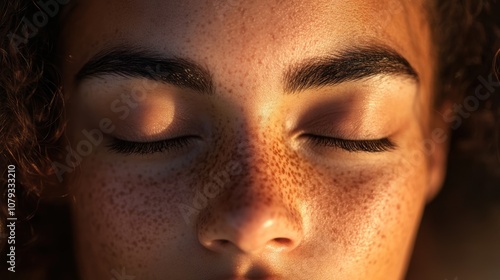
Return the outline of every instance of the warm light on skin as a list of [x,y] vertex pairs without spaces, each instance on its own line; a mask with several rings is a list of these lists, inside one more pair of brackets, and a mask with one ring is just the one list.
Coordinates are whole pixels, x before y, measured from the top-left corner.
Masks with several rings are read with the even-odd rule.
[[[419,147],[429,127],[433,78],[433,59],[424,9],[417,2],[401,1],[212,1],[88,1],[79,2],[68,15],[62,35],[61,48],[65,56],[71,55],[72,59],[62,61],[63,85],[72,113],[68,133],[74,144],[83,138],[80,131],[96,129],[101,118],[110,118],[116,126],[67,179],[73,197],[76,246],[80,271],[84,279],[111,279],[110,271],[123,268],[137,279],[215,279],[237,275],[251,279],[271,274],[288,279],[402,279],[422,211],[429,193],[443,173],[443,163],[431,165],[433,158],[408,160]],[[143,85],[144,79],[106,75],[75,81],[75,76],[88,61],[106,49],[124,46],[145,49],[168,58],[185,58],[208,71],[213,82],[213,95],[201,94],[192,89],[150,81],[146,100],[136,103],[124,119],[109,106],[123,94]],[[287,94],[283,77],[292,66],[313,58],[339,54],[351,47],[386,46],[406,59],[418,75],[418,79],[396,74],[385,74]],[[187,134],[198,136],[187,146],[174,151],[144,155],[115,153],[108,148],[113,137],[138,142],[163,140]],[[389,138],[397,147],[384,153],[350,152],[337,148],[314,145],[303,136],[308,133],[354,140]],[[197,194],[205,193],[208,183],[218,187],[217,194],[209,198],[206,207],[198,207]],[[192,224],[185,221],[178,204],[196,208]]]

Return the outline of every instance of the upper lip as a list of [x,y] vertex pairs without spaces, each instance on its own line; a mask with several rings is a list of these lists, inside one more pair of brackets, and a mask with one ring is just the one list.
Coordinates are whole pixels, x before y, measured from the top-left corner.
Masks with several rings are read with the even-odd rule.
[[[257,260],[257,261],[249,259],[248,256],[243,255],[231,258],[229,264],[224,265],[218,269],[214,271],[208,271],[202,279],[217,280],[282,280],[286,278],[280,273],[276,273],[272,268],[272,264],[265,263],[262,261]],[[205,278],[207,274],[211,276],[206,278]]]

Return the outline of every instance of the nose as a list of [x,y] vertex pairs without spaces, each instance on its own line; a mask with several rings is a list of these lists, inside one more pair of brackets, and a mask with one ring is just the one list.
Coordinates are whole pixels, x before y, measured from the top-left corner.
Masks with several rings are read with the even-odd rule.
[[212,251],[219,252],[230,251],[236,248],[245,253],[253,253],[264,250],[279,252],[291,251],[299,245],[303,237],[303,230],[300,214],[290,197],[290,190],[271,183],[271,180],[255,180],[245,184],[239,183],[236,187],[232,186],[205,209],[198,217],[197,229],[199,242],[206,248]]
[[276,252],[286,251],[290,251],[297,247],[302,239],[302,234],[301,227],[298,225],[297,218],[292,216],[289,210],[270,207],[253,208],[249,207],[243,207],[233,211],[224,213],[219,217],[212,217],[204,229],[199,230],[198,238],[201,244],[208,249],[217,252],[228,251],[235,247],[241,251],[247,253],[254,253],[265,249]]
[[208,206],[197,215],[197,229],[198,241],[206,248],[212,251],[221,253],[238,252],[248,253],[267,252],[290,252],[299,246],[304,237],[303,220],[300,209],[300,190],[298,186],[301,182],[297,163],[289,159],[293,156],[286,154],[286,149],[282,149],[283,142],[263,141],[270,138],[267,132],[263,133],[252,141],[242,140],[236,148],[236,153],[232,155],[232,160],[238,164],[240,172],[234,172],[227,181],[225,186],[220,188],[224,190],[209,201]]

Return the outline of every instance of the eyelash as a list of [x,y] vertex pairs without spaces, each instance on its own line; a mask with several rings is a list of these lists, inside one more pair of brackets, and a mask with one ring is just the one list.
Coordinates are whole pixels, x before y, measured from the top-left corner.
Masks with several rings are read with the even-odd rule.
[[143,155],[171,151],[176,149],[180,149],[184,148],[190,144],[194,140],[195,136],[184,136],[171,139],[157,141],[151,142],[140,142],[128,141],[115,138],[112,141],[108,146],[110,150],[118,153],[130,155],[133,154],[139,154]]
[[387,138],[384,138],[372,140],[351,140],[335,138],[322,136],[312,135],[306,135],[308,140],[307,141],[315,145],[322,146],[337,148],[340,148],[349,152],[364,152],[375,153],[384,152],[388,151],[393,150],[397,147],[392,141]]
[[[139,142],[127,141],[116,138],[114,138],[112,143],[108,145],[109,149],[115,152],[128,155],[133,154],[139,154],[143,155],[164,152],[183,148],[192,143],[194,137],[190,136],[185,136],[171,139],[152,142]],[[314,135],[303,135],[307,137],[307,141],[315,145],[336,148],[340,148],[349,152],[367,152],[374,153],[390,151],[396,148],[395,144],[387,138],[372,140],[350,140]]]

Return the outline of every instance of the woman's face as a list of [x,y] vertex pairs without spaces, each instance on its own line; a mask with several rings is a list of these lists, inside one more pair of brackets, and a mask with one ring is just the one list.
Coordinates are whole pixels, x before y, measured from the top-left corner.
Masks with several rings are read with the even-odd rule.
[[60,168],[73,196],[76,245],[79,268],[84,279],[177,279],[400,279],[403,275],[422,210],[427,198],[436,190],[442,175],[441,146],[427,139],[432,127],[431,106],[434,61],[425,6],[419,1],[378,0],[368,1],[250,1],[236,0],[214,1],[152,1],[88,0],[79,2],[67,10],[61,37],[63,88],[69,99],[70,120],[67,135],[72,141]]

